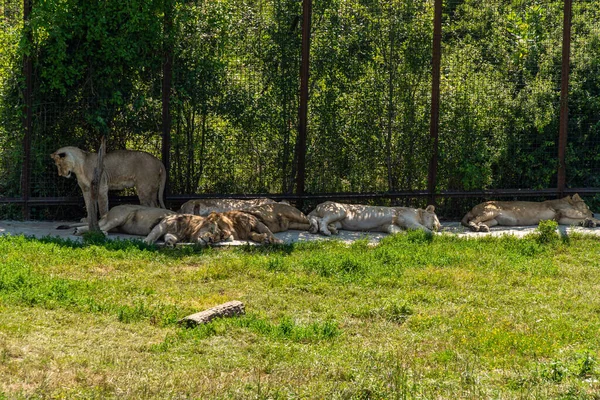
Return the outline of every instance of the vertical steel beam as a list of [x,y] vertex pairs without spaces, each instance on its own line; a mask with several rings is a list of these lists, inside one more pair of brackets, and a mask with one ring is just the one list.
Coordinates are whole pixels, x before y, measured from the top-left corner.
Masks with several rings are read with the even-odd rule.
[[[296,186],[296,195],[303,196],[305,192],[305,170],[307,126],[307,118],[309,91],[309,76],[310,38],[312,5],[312,0],[303,0],[302,46],[302,52],[300,74],[300,96],[299,113],[298,134],[296,144],[296,157],[297,163]],[[302,200],[300,197],[297,205],[300,209],[302,205]]]
[[434,9],[433,49],[432,50],[432,78],[431,101],[430,136],[430,141],[432,145],[431,150],[431,155],[429,164],[428,183],[429,203],[434,205],[435,199],[436,181],[437,177],[439,136],[439,113],[440,91],[441,51],[442,10],[442,0],[435,0]]
[[169,175],[170,168],[171,128],[170,98],[172,82],[172,69],[173,47],[172,33],[173,29],[173,4],[172,0],[164,0],[163,40],[163,53],[162,70],[163,74],[162,87],[162,146],[161,153],[162,161],[165,167],[167,179],[164,194],[165,199],[170,194]]
[[561,198],[565,189],[566,173],[566,166],[565,157],[567,141],[568,127],[568,100],[569,80],[570,68],[569,70],[570,56],[572,0],[564,0],[563,31],[562,54],[561,83],[560,112],[558,151],[558,162],[557,189],[559,197]]
[[[23,143],[23,153],[21,183],[21,194],[23,202],[22,211],[23,220],[29,220],[30,216],[29,201],[31,190],[30,191],[31,171],[30,165],[31,159],[32,114],[33,71],[31,51],[27,51],[24,56],[23,63],[23,71],[25,78],[25,85],[23,94],[25,111],[23,121],[24,136]],[[23,17],[29,49],[33,46],[31,32],[29,25],[29,21],[32,8],[32,0],[24,0],[24,6]]]

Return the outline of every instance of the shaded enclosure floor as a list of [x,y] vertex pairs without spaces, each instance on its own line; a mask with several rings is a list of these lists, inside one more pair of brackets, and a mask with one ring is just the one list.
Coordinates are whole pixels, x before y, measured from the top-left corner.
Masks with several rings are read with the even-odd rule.
[[[56,229],[57,226],[76,222],[58,221],[22,221],[0,220],[0,235],[6,234],[13,235],[22,235],[40,238],[49,236],[81,241],[81,237],[73,235],[73,229],[63,230]],[[287,243],[303,241],[326,240],[340,240],[344,242],[350,242],[360,239],[366,238],[373,243],[377,243],[388,234],[376,232],[367,232],[341,231],[336,235],[329,237],[317,234],[312,234],[305,231],[292,231],[276,233],[275,236]],[[482,237],[490,235],[497,236],[508,234],[519,236],[523,236],[536,230],[537,226],[501,227],[494,227],[490,233],[472,232],[462,226],[456,221],[442,222],[442,229],[440,234],[451,234],[469,237]],[[589,228],[560,226],[559,230],[562,235],[572,232],[588,233],[600,236],[600,228]],[[118,233],[110,233],[109,237],[124,239],[142,239],[145,237]],[[239,241],[225,243],[228,245],[241,245],[253,242]]]

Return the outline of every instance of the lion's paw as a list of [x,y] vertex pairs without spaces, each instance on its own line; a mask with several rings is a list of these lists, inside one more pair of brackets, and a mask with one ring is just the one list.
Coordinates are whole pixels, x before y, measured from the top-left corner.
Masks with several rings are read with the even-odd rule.
[[596,228],[597,225],[592,219],[586,218],[583,223],[583,226],[586,227],[592,228]]
[[480,226],[478,225],[473,224],[469,224],[468,227],[471,231],[475,232],[479,232],[480,230]]
[[282,244],[284,243],[283,240],[279,239],[275,237],[273,237],[270,241],[271,244]]

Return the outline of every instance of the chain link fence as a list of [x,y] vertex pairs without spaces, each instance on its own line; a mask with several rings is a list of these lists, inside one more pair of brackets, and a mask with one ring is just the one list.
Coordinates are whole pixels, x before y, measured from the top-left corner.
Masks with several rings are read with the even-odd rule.
[[[147,9],[117,12],[109,40],[135,39],[135,58],[110,59],[87,57],[86,78],[62,91],[56,88],[51,50],[61,38],[35,31],[31,38],[32,85],[29,169],[24,169],[26,130],[18,41],[28,37],[21,7],[2,20],[13,33],[1,37],[9,51],[1,54],[3,72],[0,135],[0,214],[16,218],[24,205],[34,218],[52,219],[83,216],[83,204],[77,182],[58,177],[49,155],[60,146],[73,145],[89,151],[97,150],[102,134],[107,136],[109,149],[125,148],[147,151],[159,157],[168,154],[169,184],[167,202],[174,206],[188,198],[203,196],[238,197],[265,194],[280,198],[298,199],[297,193],[314,203],[327,198],[420,205],[435,198],[442,216],[456,217],[480,200],[491,197],[556,196],[559,192],[559,140],[564,2],[453,0],[442,1],[441,65],[439,95],[439,146],[437,152],[431,135],[432,93],[432,65],[435,1],[330,0],[313,3],[310,30],[310,60],[302,60],[303,3],[299,1],[281,0],[199,0],[173,3],[170,14],[163,11],[163,2],[150,2]],[[600,8],[597,0],[575,0],[573,4],[568,138],[566,149],[566,191],[579,189],[591,199],[599,192],[600,75],[597,49],[600,42]],[[307,101],[306,148],[297,147],[301,125],[298,110],[302,101]],[[74,35],[63,41],[75,61],[87,37]],[[301,62],[309,62],[308,99],[299,96]],[[32,25],[53,15],[51,9],[33,3]],[[172,61],[170,89],[165,97],[163,75],[166,53]],[[305,169],[306,182],[301,191],[295,183],[300,169]],[[119,79],[102,75],[103,68],[113,71],[121,63]],[[163,125],[164,98],[169,104],[170,125]],[[435,189],[431,193],[433,154]],[[298,162],[300,154],[306,156],[305,166]],[[131,190],[117,194],[134,196]]]

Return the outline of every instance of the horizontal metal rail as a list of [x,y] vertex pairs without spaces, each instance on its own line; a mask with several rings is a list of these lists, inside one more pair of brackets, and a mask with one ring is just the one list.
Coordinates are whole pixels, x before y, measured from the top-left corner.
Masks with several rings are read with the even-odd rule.
[[[267,193],[249,194],[207,194],[173,195],[165,197],[165,201],[172,204],[180,204],[193,199],[247,199],[261,197],[267,197],[278,200],[343,200],[406,198],[418,198],[427,197],[431,194],[426,190],[420,191],[375,192],[365,193],[322,193],[314,194],[306,193],[302,195],[292,194],[271,194]],[[550,189],[492,189],[476,191],[442,191],[433,195],[437,198],[477,198],[510,197],[518,198],[523,197],[558,197],[558,191],[555,187]],[[8,197],[0,197],[0,204],[22,204],[26,203],[30,206],[84,205],[83,197],[32,197],[26,200],[22,198]],[[563,193],[567,195],[578,193],[582,195],[600,194],[600,188],[566,188]],[[139,203],[137,196],[111,196],[109,200],[111,204],[134,204]]]

